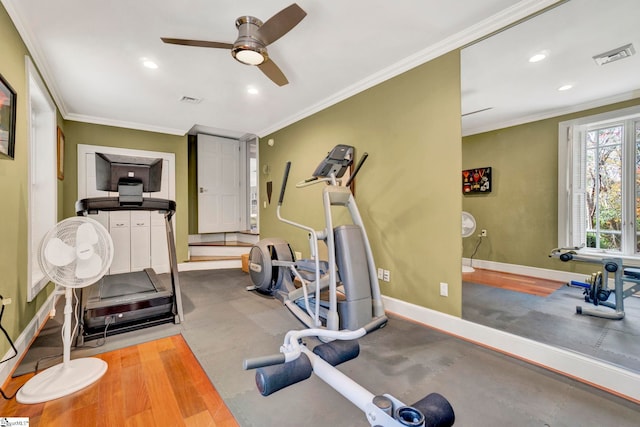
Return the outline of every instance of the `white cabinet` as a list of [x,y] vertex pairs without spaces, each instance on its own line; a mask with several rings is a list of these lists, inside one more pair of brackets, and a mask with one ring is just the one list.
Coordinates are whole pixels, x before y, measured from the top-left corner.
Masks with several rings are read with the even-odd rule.
[[131,224],[130,247],[131,271],[139,271],[151,267],[151,250],[150,211],[131,211]]
[[131,271],[131,247],[130,243],[131,239],[130,212],[124,211],[108,212],[109,225],[108,229],[113,241],[114,247],[114,252],[113,259],[110,270],[110,274],[126,273]]

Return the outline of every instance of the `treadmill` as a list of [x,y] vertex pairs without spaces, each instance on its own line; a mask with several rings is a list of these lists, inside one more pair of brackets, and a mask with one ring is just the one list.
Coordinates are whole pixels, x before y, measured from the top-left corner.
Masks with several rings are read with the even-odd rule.
[[170,322],[179,323],[184,320],[172,221],[176,208],[175,200],[143,197],[143,192],[160,192],[162,171],[162,159],[96,153],[96,190],[118,192],[119,196],[86,198],[76,202],[76,212],[78,216],[84,216],[102,211],[142,210],[147,211],[157,211],[164,214],[170,265],[170,283],[164,283],[151,267],[135,272],[107,275],[91,286],[81,289],[79,316],[80,329],[77,339],[80,346],[86,341]]

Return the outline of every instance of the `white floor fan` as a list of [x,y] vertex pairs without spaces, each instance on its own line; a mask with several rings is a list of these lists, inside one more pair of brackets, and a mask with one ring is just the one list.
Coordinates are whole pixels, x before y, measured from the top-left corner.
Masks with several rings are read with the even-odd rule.
[[100,359],[88,357],[70,360],[71,343],[72,303],[72,290],[90,285],[98,281],[107,271],[113,259],[113,243],[107,230],[95,220],[84,217],[71,217],[60,222],[44,236],[39,250],[38,259],[41,270],[48,279],[65,289],[64,323],[62,328],[63,344],[63,362],[45,370],[31,378],[17,393],[17,402],[25,404],[41,403],[62,397],[83,389],[98,380],[107,370],[107,363]]
[[[462,238],[470,237],[475,232],[476,228],[476,222],[474,217],[469,213],[465,211],[462,211]],[[471,266],[462,265],[462,272],[465,273],[473,272],[476,270]]]

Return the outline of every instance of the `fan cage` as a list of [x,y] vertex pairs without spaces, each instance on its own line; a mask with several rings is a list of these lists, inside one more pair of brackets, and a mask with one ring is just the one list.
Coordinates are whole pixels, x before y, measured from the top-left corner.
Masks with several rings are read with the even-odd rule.
[[[61,221],[48,232],[42,240],[39,248],[38,261],[41,270],[48,279],[55,283],[66,287],[77,288],[88,286],[98,281],[107,271],[113,259],[113,243],[111,237],[105,227],[97,221],[86,217],[71,217]],[[57,266],[49,262],[44,255],[45,248],[48,242],[54,238],[58,238],[67,245],[76,247],[76,234],[79,227],[86,223],[90,223],[94,228],[98,236],[97,242],[93,245],[94,253],[101,257],[102,261],[102,267],[96,275],[86,278],[78,278],[75,273],[77,264],[76,260],[64,266]]]
[[[468,237],[472,235],[475,231],[477,226],[475,218],[469,212],[463,211],[461,217],[462,233],[462,237]],[[471,226],[467,226],[467,222],[471,222]]]

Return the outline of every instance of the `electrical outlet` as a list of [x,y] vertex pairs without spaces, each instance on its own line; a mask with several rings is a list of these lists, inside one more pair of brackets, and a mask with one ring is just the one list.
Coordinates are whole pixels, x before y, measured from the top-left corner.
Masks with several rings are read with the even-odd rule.
[[382,268],[378,268],[377,271],[377,276],[379,280],[383,280],[384,276],[384,270]]
[[302,259],[302,253],[297,251],[296,250],[295,255],[296,260],[298,260]]
[[10,298],[2,298],[2,305],[8,305],[12,303],[12,299]]
[[440,282],[440,295],[446,297],[448,296],[448,284],[444,282]]
[[481,236],[483,237],[487,237],[487,231],[486,229],[482,229],[481,232]]
[[384,270],[383,275],[383,281],[388,282],[390,281],[390,271],[388,270]]

